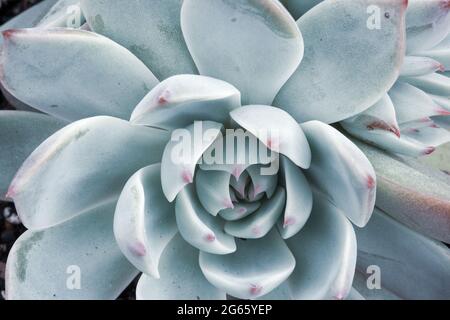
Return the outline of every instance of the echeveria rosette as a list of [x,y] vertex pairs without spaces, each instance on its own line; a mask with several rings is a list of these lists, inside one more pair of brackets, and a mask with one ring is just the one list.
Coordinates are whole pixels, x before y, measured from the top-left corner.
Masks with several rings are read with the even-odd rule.
[[[354,271],[356,244],[352,225],[346,217],[359,226],[364,226],[372,213],[376,180],[371,166],[359,149],[336,130],[316,120],[332,123],[359,113],[380,99],[396,80],[403,62],[405,1],[372,1],[389,12],[388,26],[383,33],[367,34],[367,1],[326,1],[296,23],[278,1],[211,1],[201,0],[179,1],[80,1],[87,23],[79,30],[48,28],[58,26],[64,19],[67,7],[79,1],[62,0],[36,29],[6,31],[2,61],[3,69],[2,84],[12,98],[61,119],[21,112],[0,113],[3,122],[20,115],[21,137],[29,133],[37,136],[19,148],[12,142],[19,136],[11,129],[2,143],[16,148],[18,162],[9,162],[6,184],[19,162],[47,136],[68,122],[85,118],[67,126],[48,139],[28,158],[12,184],[9,192],[28,231],[17,241],[8,258],[7,275],[7,298],[115,298],[140,271],[144,272],[137,290],[139,298],[225,298],[226,293],[245,298],[344,298],[349,294]],[[216,130],[239,124],[250,132],[261,123],[267,124],[268,118],[290,123],[288,133],[289,148],[275,149],[282,154],[281,171],[273,178],[260,180],[252,165],[245,170],[210,170],[194,165],[179,170],[164,159],[172,129],[190,128],[196,120]],[[366,234],[356,233],[367,257],[393,257],[410,267],[405,275],[394,265],[383,265],[391,273],[384,289],[404,298],[414,298],[415,294],[405,283],[410,275],[425,274],[414,282],[426,296],[448,297],[448,286],[437,281],[448,276],[448,268],[437,268],[449,262],[448,252],[432,241],[394,223],[378,211],[381,223],[367,225]],[[221,178],[239,174],[251,181],[263,181],[271,189],[259,194],[252,188],[239,195],[242,186],[239,179],[230,178],[232,192],[227,194],[233,206],[214,216],[205,209],[215,207],[213,189],[206,186],[220,182],[226,187]],[[257,221],[263,208],[271,219],[265,219],[264,235],[258,239],[232,241],[229,233],[245,232],[244,221]],[[67,269],[70,265],[81,266],[83,286],[81,290],[67,290]],[[404,245],[411,241],[427,248],[429,264],[422,264],[416,250],[404,255]],[[395,247],[372,246],[379,236],[380,224],[388,233],[385,241],[398,243],[397,232],[402,229],[403,240]],[[222,229],[216,223],[234,219],[243,208],[252,214]],[[348,298],[373,296],[356,283]],[[219,249],[237,250],[227,254],[210,251],[216,241],[226,244]],[[368,52],[377,47],[384,47],[368,64]],[[305,41],[304,71],[297,70],[303,55],[303,37]],[[296,161],[309,153],[313,154],[311,163]],[[39,128],[42,120],[53,124],[37,132],[30,129]],[[240,195],[255,201],[243,207]],[[275,148],[280,145],[261,139],[267,148]],[[37,22],[44,15],[37,9],[33,14]],[[216,78],[183,75],[196,72]],[[295,213],[295,219],[284,215],[290,210]],[[369,259],[357,262],[361,270]],[[248,113],[247,121],[240,120],[241,113]],[[340,106],[328,105],[327,101],[338,101]],[[264,105],[276,105],[289,113]],[[324,42],[339,50],[330,51]],[[350,26],[354,26],[353,32],[344,32]],[[291,91],[298,84],[303,90]],[[293,194],[303,201],[292,201]],[[343,10],[347,15],[332,15]],[[176,188],[175,196],[171,195],[170,188]]]
[[400,154],[415,157],[430,155],[440,146],[444,145],[450,141],[449,127],[447,118],[450,114],[450,80],[447,73],[450,61],[450,2],[446,0],[410,0],[406,17],[406,55],[399,79],[384,97],[370,108],[358,115],[342,122],[342,126],[350,133],[357,137],[392,153]]

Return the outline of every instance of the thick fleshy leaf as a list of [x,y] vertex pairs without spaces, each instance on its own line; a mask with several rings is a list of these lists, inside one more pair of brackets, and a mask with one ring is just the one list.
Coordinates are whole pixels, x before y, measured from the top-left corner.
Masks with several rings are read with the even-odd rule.
[[305,172],[309,182],[323,192],[332,203],[338,208],[357,226],[362,227],[368,222],[372,213],[375,204],[376,190],[376,177],[374,169],[367,158],[361,150],[342,134],[338,131],[330,126],[317,121],[312,121],[301,125],[304,131],[310,144],[312,152],[312,161],[311,168]]
[[436,95],[445,96],[450,96],[450,78],[444,75],[436,73],[418,77],[406,77],[401,79],[407,82],[416,87],[428,93]]
[[49,116],[35,113],[20,111],[0,111],[0,146],[1,150],[0,157],[0,166],[1,170],[0,179],[0,200],[5,200],[5,196],[8,188],[16,173],[22,164],[31,153],[46,139],[56,131],[63,127],[65,123]]
[[407,45],[407,53],[414,53],[434,47],[442,41],[448,34],[450,30],[450,7],[447,0],[409,0],[408,8],[406,17]]
[[273,174],[268,174],[264,172],[263,168],[259,165],[248,167],[247,172],[249,173],[252,183],[252,192],[251,197],[254,198],[260,194],[265,194],[269,199],[273,196],[277,189],[278,183],[278,172],[274,172]]
[[278,187],[273,197],[263,202],[261,207],[251,215],[241,220],[225,222],[225,231],[229,234],[241,239],[259,239],[265,237],[272,229],[282,214],[285,205],[286,193],[282,187]]
[[433,116],[446,114],[450,114],[450,112],[442,108],[437,104],[423,91],[407,83],[398,81],[389,92],[389,95],[392,101],[396,111],[397,119],[400,124]]
[[447,71],[450,70],[450,35],[448,35],[445,39],[436,46],[432,48],[427,50],[421,51],[421,52],[417,54],[424,57],[428,57],[435,60],[439,61]]
[[193,182],[196,166],[205,151],[211,146],[221,133],[222,125],[215,122],[206,121],[202,122],[196,122],[185,129],[181,129],[176,131],[172,134],[171,141],[166,145],[162,159],[161,174],[161,181],[163,190],[166,197],[170,202],[174,201],[178,193],[187,185]]
[[[337,122],[355,115],[375,104],[396,81],[403,62],[405,41],[404,20],[406,5],[404,0],[389,1],[375,0],[370,3],[381,10],[380,25],[379,30],[372,19],[377,13],[368,14],[368,4],[366,0],[337,0],[323,2],[312,9],[298,20],[298,25],[305,39],[305,56],[301,65],[277,95],[274,105],[282,108],[287,111],[299,122],[318,120],[328,123]],[[369,24],[374,30],[368,29]]]
[[297,263],[296,269],[287,281],[294,299],[301,300],[306,299],[310,300],[321,299],[345,299],[351,290],[353,278],[355,270],[357,245],[354,231],[352,225],[341,212],[321,195],[315,192],[313,210],[311,216],[304,228],[295,236],[288,240],[287,243],[294,256]]
[[428,156],[422,157],[418,160],[421,162],[440,170],[449,175],[450,175],[450,144],[446,144],[436,148],[435,152]]
[[247,171],[245,171],[241,174],[240,174],[238,178],[234,176],[231,177],[230,181],[230,185],[233,189],[235,191],[235,195],[239,198],[241,199],[245,199],[246,195],[246,190],[247,186],[250,181],[250,177]]
[[223,256],[210,254],[203,252],[200,253],[200,267],[207,279],[215,286],[225,291],[232,296],[243,299],[255,299],[269,293],[285,281],[293,271],[296,263],[292,254],[276,230],[272,230],[266,237],[256,240],[238,240],[238,249],[235,253]]
[[445,245],[431,240],[409,229],[381,212],[376,210],[369,224],[364,228],[356,231],[358,243],[358,257],[357,268],[364,273],[368,266],[375,265],[380,268],[382,285],[387,289],[403,299],[450,299],[450,251]]
[[450,132],[442,128],[439,128],[436,124],[432,124],[432,125],[418,129],[406,130],[402,137],[415,141],[424,145],[430,146],[435,149],[435,148],[448,142],[450,142]]
[[287,239],[295,235],[303,228],[310,216],[313,203],[313,195],[310,185],[301,169],[296,166],[286,158],[282,156],[281,160],[282,166],[282,175],[284,184],[286,191],[286,203],[284,213],[284,215],[277,226],[283,238]]
[[[409,138],[406,130],[406,135],[404,131],[401,137],[397,137],[390,132],[382,130],[368,130],[349,125],[348,122],[341,122],[341,124],[348,133],[355,137],[372,145],[377,146],[392,153],[405,155],[415,157],[427,155],[435,151],[435,147],[430,145],[426,145],[414,139]],[[423,122],[429,123],[429,119],[423,119]],[[413,123],[421,124],[421,120]],[[412,123],[408,123],[404,125],[409,125]]]
[[393,135],[400,138],[400,129],[397,121],[395,108],[390,98],[387,94],[373,106],[354,117],[345,120],[341,122],[344,128],[350,127],[352,133],[358,134],[360,131],[365,134],[361,137],[367,136],[371,136],[373,132],[385,131],[385,134]]
[[234,205],[231,198],[229,189],[231,176],[229,173],[222,171],[207,171],[199,170],[195,178],[195,186],[199,201],[208,212],[216,217],[220,210],[228,209],[232,209]]
[[145,273],[156,278],[160,277],[158,265],[162,253],[167,245],[178,231],[175,216],[175,207],[167,201],[162,191],[160,180],[160,164],[156,164],[140,170],[129,179],[120,196],[117,204],[114,219],[114,233],[118,244],[123,253],[136,268]]
[[369,283],[371,288],[372,282],[370,278],[373,273],[369,268],[370,273],[365,272],[368,270],[360,270],[356,269],[355,275],[353,283],[353,287],[367,300],[402,300],[392,292],[388,290],[384,287],[383,275],[381,273],[381,288],[377,288],[369,289]]
[[69,29],[19,29],[3,31],[4,40],[1,82],[3,86],[11,95],[32,107],[60,118],[67,120],[74,120],[99,115],[107,115],[125,119],[129,119],[133,109],[139,102],[158,82],[146,66],[127,50],[106,38],[91,32]]
[[245,202],[241,201],[238,203],[234,204],[234,208],[226,209],[227,210],[222,210],[219,214],[222,218],[228,221],[234,221],[242,219],[248,216],[258,210],[261,206],[261,202]]
[[253,105],[240,108],[230,113],[231,117],[235,121],[242,127],[250,132],[260,140],[266,147],[275,152],[280,153],[286,156],[298,166],[305,169],[309,168],[311,161],[311,151],[308,142],[302,129],[299,125],[289,114],[284,111],[274,107],[266,106]]
[[[28,9],[10,20],[6,23],[0,26],[0,32],[10,29],[17,28],[26,28],[35,27],[48,12],[52,7],[58,0],[44,0]],[[3,42],[3,38],[0,37],[0,46]]]
[[450,178],[444,173],[419,164],[411,160],[407,163],[405,158],[396,157],[360,142],[354,141],[370,160],[376,171],[378,183],[377,190],[377,206],[399,221],[416,230],[428,236],[445,242],[450,243],[450,203]]
[[188,243],[202,251],[209,252],[213,254],[222,255],[231,253],[236,250],[236,244],[233,237],[223,232],[223,221],[219,218],[213,216],[203,208],[195,193],[195,189],[191,185],[184,188],[177,197],[176,204],[176,221],[181,235]]
[[450,111],[450,98],[436,95],[429,94],[429,95],[435,103],[436,103],[440,106],[448,111]]
[[81,0],[82,8],[91,29],[96,32],[104,35],[127,48],[148,66],[161,81],[176,74],[196,74],[197,70],[184,41],[180,26],[180,13],[182,0],[154,0],[150,1],[132,0],[125,1],[121,0]]
[[58,27],[69,28],[79,28],[86,22],[81,10],[80,4],[80,0],[59,0],[49,11],[42,19],[37,26],[39,28],[54,28]]
[[90,210],[83,215],[61,225],[42,231],[27,231],[18,239],[9,253],[6,270],[6,297],[11,300],[26,299],[116,299],[135,277],[138,272],[121,253],[115,241],[113,231],[113,224],[114,202]]
[[287,9],[296,20],[305,13],[316,5],[323,1],[324,0],[281,0],[281,2]]
[[195,121],[204,120],[208,120],[226,124],[229,120],[229,112],[241,106],[240,97],[240,92],[233,86],[223,81],[207,77],[194,75],[178,75],[165,80],[158,85],[141,101],[132,114],[131,121],[136,124],[173,129],[185,127],[191,124]]
[[234,85],[241,91],[243,104],[272,104],[273,100],[280,89],[298,67],[303,57],[303,41],[302,36],[294,20],[287,10],[278,1],[266,0],[251,1],[237,0],[185,0],[182,7],[181,16],[181,24],[186,43],[201,74],[224,80]]
[[443,71],[446,69],[442,63],[430,58],[426,57],[406,56],[399,76],[421,76],[433,73],[437,71]]
[[155,279],[146,275],[142,275],[138,283],[136,290],[136,298],[139,300],[225,300],[226,296],[225,292],[221,292],[207,281],[201,271],[198,262],[198,251],[183,240],[178,234],[168,245],[162,255],[160,264],[161,274],[161,279]]
[[96,117],[74,122],[56,133],[39,146],[25,162],[14,179],[9,189],[7,197],[13,198],[20,217],[25,226],[33,230],[45,228],[56,225],[84,212],[88,209],[112,198],[117,198],[126,182],[136,171],[143,167],[160,161],[164,146],[169,137],[165,131],[142,127],[135,127],[122,120],[109,117]]

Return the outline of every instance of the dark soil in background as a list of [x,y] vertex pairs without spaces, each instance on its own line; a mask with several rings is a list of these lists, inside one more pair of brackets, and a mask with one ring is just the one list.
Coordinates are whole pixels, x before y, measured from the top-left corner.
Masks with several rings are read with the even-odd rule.
[[[22,224],[18,223],[17,215],[13,203],[0,202],[0,300],[4,300],[5,280],[5,267],[8,254],[12,246],[16,240],[26,229]],[[0,25],[1,25],[33,5],[43,0],[0,0]],[[135,290],[137,278],[124,292],[120,297],[119,300],[135,300]],[[12,110],[14,109],[6,100],[0,91],[0,110]]]

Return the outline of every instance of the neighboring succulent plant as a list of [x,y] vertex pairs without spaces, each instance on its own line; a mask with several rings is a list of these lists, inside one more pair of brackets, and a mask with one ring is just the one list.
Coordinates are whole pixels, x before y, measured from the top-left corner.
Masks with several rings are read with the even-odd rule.
[[[7,260],[7,298],[115,299],[139,272],[143,272],[137,288],[138,299],[225,299],[227,294],[240,298],[308,299],[381,298],[449,298],[450,262],[448,248],[405,227],[376,208],[371,224],[355,233],[350,221],[363,228],[373,213],[377,177],[365,155],[347,137],[328,125],[357,115],[381,99],[396,81],[404,61],[406,0],[327,0],[296,20],[277,0],[168,0],[148,1],[59,0],[47,15],[45,3],[31,13],[39,23],[32,29],[6,29],[2,51],[2,86],[9,99],[18,106],[33,107],[54,117],[22,111],[0,112],[0,145],[15,157],[0,158],[5,171],[0,178],[0,191],[5,190],[21,163],[25,161],[8,189],[7,199],[13,199],[23,224],[30,229],[16,242]],[[448,183],[444,174],[422,174],[417,165],[396,158],[356,141],[381,173],[381,209],[394,216],[397,212],[406,224],[439,240],[447,241],[449,214]],[[224,128],[241,128],[243,133],[260,140],[259,150],[275,158],[238,161],[243,155],[252,156],[248,145],[236,151],[221,139]],[[363,274],[372,263],[382,268],[383,290],[368,291]],[[56,28],[72,17],[74,7],[81,7],[86,24],[78,30]],[[368,30],[368,5],[376,6],[383,15],[381,30]],[[225,156],[237,151],[236,162],[222,164],[198,163],[206,156],[217,156],[223,148]],[[177,138],[186,136],[190,151],[179,157]],[[425,211],[433,219],[415,224],[410,222]],[[301,11],[297,1],[282,1],[293,13]],[[81,286],[75,286],[69,273],[81,271]],[[417,188],[395,190],[395,183],[408,186],[422,178]],[[281,169],[265,175],[260,171],[279,162]],[[356,263],[356,238],[359,252]],[[359,269],[353,282],[356,264]]]

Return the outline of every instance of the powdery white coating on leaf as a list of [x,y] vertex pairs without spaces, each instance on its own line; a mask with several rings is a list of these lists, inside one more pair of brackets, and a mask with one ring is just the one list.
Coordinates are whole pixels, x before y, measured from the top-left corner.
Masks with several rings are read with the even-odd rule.
[[377,0],[370,3],[379,7],[382,13],[381,28],[370,30],[367,25],[370,16],[367,12],[368,5],[366,0],[337,0],[323,2],[316,6],[299,19],[297,23],[304,37],[305,43],[305,56],[299,68],[283,87],[274,101],[274,105],[287,111],[299,122],[318,120],[328,123],[334,123],[353,116],[375,104],[396,81],[403,62],[405,43],[404,21],[406,6],[403,0],[391,1]]
[[[103,299],[116,299],[139,272],[128,262],[119,249],[114,239],[112,225],[115,202],[111,202],[92,209],[64,224],[38,232],[32,231],[26,231],[15,243],[9,254],[6,273],[6,298],[12,300],[35,300],[48,299],[52,300]],[[80,275],[80,289],[71,290],[69,285],[77,285],[77,281],[70,281]],[[71,265],[76,268],[70,269]]]
[[296,264],[294,257],[276,230],[272,230],[268,235],[261,239],[255,240],[237,240],[237,252],[223,256],[200,252],[200,267],[203,273],[210,283],[232,296],[243,299],[254,299],[266,295],[276,288],[287,279],[294,269]]
[[186,0],[183,4],[181,14],[181,26],[189,50],[199,70],[200,74],[210,76],[227,81],[239,89],[242,95],[243,104],[271,104],[275,96],[281,87],[289,78],[301,62],[303,55],[303,40],[294,20],[289,13],[278,1],[264,0],[219,0],[215,1],[205,0]]
[[99,115],[108,115],[124,119],[129,119],[132,110],[138,103],[158,82],[146,66],[127,50],[105,37],[86,31],[67,29],[22,29],[3,31],[5,41],[1,59],[2,64],[1,81],[4,88],[13,96],[24,103],[36,109],[63,119],[71,121]]
[[163,299],[172,300],[226,300],[226,293],[215,287],[206,280],[199,266],[198,260],[199,254],[198,250],[183,240],[181,236],[177,235],[168,245],[163,253],[160,263],[161,279],[154,279],[146,275],[142,275],[138,283],[136,290],[136,296],[137,300],[159,300]]
[[118,197],[124,185],[130,176],[141,168],[160,161],[164,146],[169,138],[167,132],[155,129],[133,126],[127,122],[119,119],[108,117],[94,117],[70,124],[53,135],[40,145],[24,163],[14,179],[9,189],[8,194],[14,201],[20,217],[25,226],[33,230],[46,228],[59,224],[72,218],[101,203]]
[[116,207],[114,219],[114,232],[116,240],[122,252],[135,267],[146,274],[159,279],[159,271],[158,266],[161,255],[166,246],[178,231],[175,219],[175,207],[167,201],[163,194],[160,182],[160,164],[156,164],[140,170],[129,179],[120,196]]
[[182,0],[153,0],[149,1],[135,0],[82,0],[81,5],[89,25],[93,31],[106,36],[127,48],[150,68],[157,78],[161,81],[171,76],[179,74],[197,74],[197,69],[187,49],[180,26],[180,13]]

